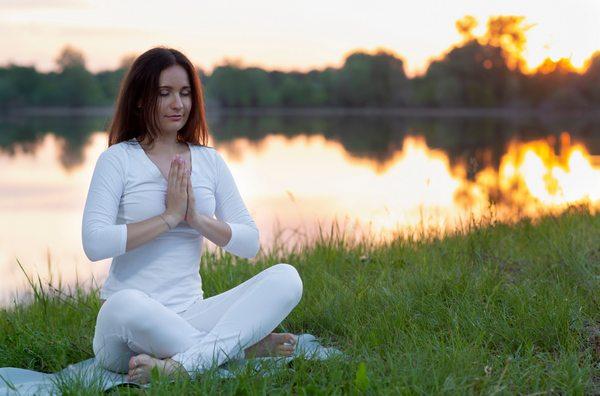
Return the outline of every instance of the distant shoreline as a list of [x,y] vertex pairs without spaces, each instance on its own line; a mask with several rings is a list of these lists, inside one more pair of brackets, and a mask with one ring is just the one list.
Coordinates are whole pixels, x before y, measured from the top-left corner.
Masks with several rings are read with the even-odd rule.
[[[537,109],[515,108],[352,108],[330,107],[308,108],[258,108],[254,107],[238,108],[225,108],[208,106],[207,111],[209,117],[224,115],[262,116],[382,116],[452,118],[456,117],[477,118],[487,117],[508,118],[524,118],[541,117],[546,118],[569,117],[600,118],[600,108],[586,109]],[[113,106],[107,107],[35,107],[13,108],[0,110],[0,117],[23,116],[47,116],[51,117],[70,116],[84,117],[89,116],[97,116],[108,117],[113,115]]]

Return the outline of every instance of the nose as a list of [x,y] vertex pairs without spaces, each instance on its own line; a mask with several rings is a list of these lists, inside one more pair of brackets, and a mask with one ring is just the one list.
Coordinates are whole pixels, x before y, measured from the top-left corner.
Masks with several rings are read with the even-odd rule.
[[177,92],[174,96],[174,100],[172,101],[171,105],[173,109],[181,109],[183,106],[182,100],[180,95]]

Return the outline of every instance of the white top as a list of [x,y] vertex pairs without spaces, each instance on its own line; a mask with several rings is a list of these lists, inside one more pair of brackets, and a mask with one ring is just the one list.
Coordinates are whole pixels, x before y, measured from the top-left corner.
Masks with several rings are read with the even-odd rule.
[[[204,298],[199,270],[202,247],[204,237],[185,222],[138,247],[126,252],[127,230],[126,224],[138,222],[162,214],[166,208],[167,180],[134,138],[111,146],[100,155],[95,166],[84,209],[82,225],[82,239],[84,252],[92,262],[113,257],[108,277],[101,290],[101,298],[105,298],[122,289],[129,288],[141,290],[176,312],[182,312],[198,298]],[[191,179],[194,192],[197,212],[225,222],[231,227],[232,237],[223,249],[233,254],[246,258],[253,258],[259,250],[259,231],[242,200],[230,171],[220,154],[214,148],[188,144],[191,153],[192,167]]]

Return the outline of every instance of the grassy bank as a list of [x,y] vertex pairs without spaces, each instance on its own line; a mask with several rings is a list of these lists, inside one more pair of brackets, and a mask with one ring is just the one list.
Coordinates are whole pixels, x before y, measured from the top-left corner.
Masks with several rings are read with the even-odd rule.
[[[367,243],[351,244],[343,237],[331,235],[300,251],[274,253],[262,257],[254,267],[228,255],[204,256],[202,274],[206,297],[231,288],[263,269],[278,262],[292,263],[299,271],[304,283],[304,294],[301,302],[279,329],[298,333],[308,332],[321,337],[324,344],[337,346],[349,355],[351,359],[326,362],[297,361],[293,367],[267,379],[248,373],[234,379],[220,380],[208,374],[193,382],[156,382],[151,389],[158,394],[200,391],[233,394],[292,393],[299,394],[360,393],[483,393],[487,394],[520,393],[600,393],[600,339],[594,336],[600,327],[600,214],[592,215],[584,209],[574,209],[560,216],[550,216],[534,222],[523,221],[513,225],[474,226],[467,232],[439,239],[401,240],[378,246]],[[36,287],[36,298],[33,304],[0,311],[0,366],[22,367],[51,372],[92,356],[92,335],[99,302],[97,293],[78,292],[70,297]],[[83,392],[72,385],[71,391]]]

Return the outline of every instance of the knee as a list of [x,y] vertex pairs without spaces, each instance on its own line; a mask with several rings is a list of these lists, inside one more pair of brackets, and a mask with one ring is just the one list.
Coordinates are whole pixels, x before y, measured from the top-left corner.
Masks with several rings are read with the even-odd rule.
[[303,290],[303,284],[299,274],[295,267],[289,264],[284,263],[280,263],[269,268],[271,276],[276,284],[281,286],[280,290],[281,290],[286,300],[295,306],[298,304],[302,296]]
[[114,322],[118,322],[122,323],[128,320],[132,320],[136,321],[138,314],[144,314],[141,312],[143,309],[145,300],[149,298],[147,294],[139,290],[133,289],[123,289],[108,297],[106,301],[101,308],[98,316],[98,320],[108,320]]

